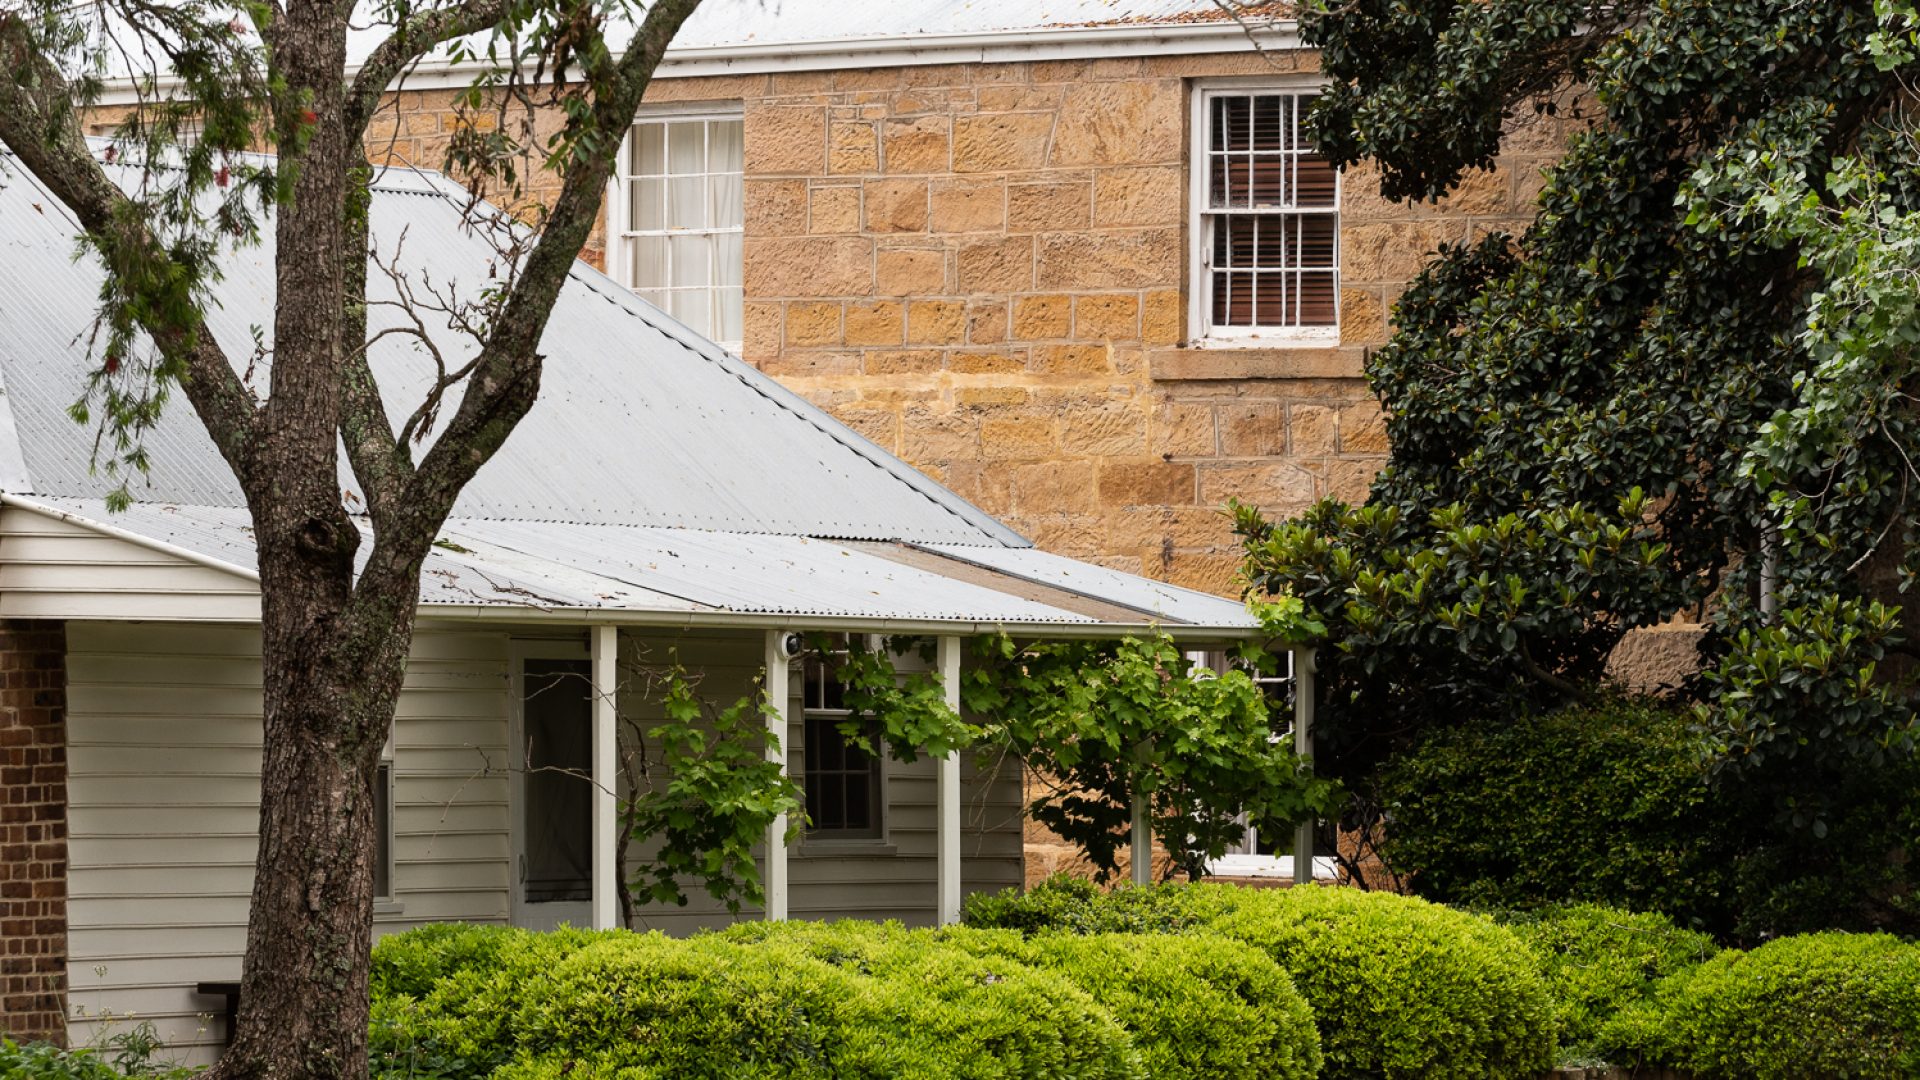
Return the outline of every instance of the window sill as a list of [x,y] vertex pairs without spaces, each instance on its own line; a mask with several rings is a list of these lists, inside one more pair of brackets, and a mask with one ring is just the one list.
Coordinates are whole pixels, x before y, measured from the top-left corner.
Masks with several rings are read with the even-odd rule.
[[[1294,877],[1293,856],[1288,856],[1232,854],[1210,861],[1205,868],[1209,877],[1251,879],[1267,879],[1274,878],[1290,880]],[[1329,856],[1318,856],[1313,859],[1313,876],[1316,881],[1335,881],[1338,876],[1337,860]]]
[[1150,376],[1156,381],[1183,381],[1326,378],[1363,378],[1367,348],[1354,346],[1222,344],[1209,342],[1206,346],[1165,348],[1149,353]]
[[789,857],[804,859],[890,857],[898,854],[897,845],[881,839],[803,839],[797,847],[790,849]]
[[373,907],[373,915],[376,920],[386,918],[397,918],[405,914],[405,903],[396,900],[386,899],[375,899]]

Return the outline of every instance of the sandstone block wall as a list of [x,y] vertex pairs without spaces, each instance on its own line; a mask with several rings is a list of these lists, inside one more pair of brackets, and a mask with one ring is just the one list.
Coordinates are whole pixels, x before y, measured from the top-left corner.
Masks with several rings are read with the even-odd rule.
[[67,981],[67,856],[64,625],[56,622],[0,620],[0,1034],[18,1040],[41,1039],[64,1043]]
[[[1342,324],[1337,348],[1190,347],[1197,328],[1187,326],[1190,97],[1206,78],[1239,78],[1297,85],[1315,76],[1317,56],[1303,52],[879,68],[656,80],[647,101],[740,107],[745,121],[744,357],[1052,551],[1220,593],[1234,593],[1237,556],[1222,507],[1232,497],[1286,515],[1328,494],[1357,501],[1387,453],[1380,413],[1361,376],[1365,351],[1386,341],[1392,303],[1439,245],[1524,227],[1570,121],[1528,116],[1515,123],[1502,158],[1437,204],[1405,205],[1382,200],[1371,166],[1342,177]],[[375,160],[439,168],[455,129],[496,119],[455,109],[451,90],[393,94],[366,139]],[[606,239],[598,232],[583,255],[603,263]],[[549,199],[557,188],[545,173],[530,196]],[[532,118],[537,134],[558,123],[550,109]]]

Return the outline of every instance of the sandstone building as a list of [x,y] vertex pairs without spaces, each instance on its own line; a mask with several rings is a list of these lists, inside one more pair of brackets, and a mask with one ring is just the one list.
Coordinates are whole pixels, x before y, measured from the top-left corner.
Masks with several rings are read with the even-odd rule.
[[[1284,19],[1236,25],[1207,0],[1068,0],[1042,8],[1000,0],[973,4],[708,0],[670,54],[631,133],[591,257],[615,277],[1054,552],[1221,593],[1234,593],[1237,557],[1222,506],[1235,498],[1286,514],[1329,494],[1359,500],[1386,450],[1379,411],[1360,377],[1365,350],[1384,342],[1392,302],[1438,245],[1524,225],[1562,132],[1552,118],[1515,129],[1501,163],[1435,206],[1387,203],[1366,168],[1334,177],[1300,133],[1301,112],[1320,83],[1316,61]],[[452,105],[462,72],[422,70],[397,94],[369,137],[380,159],[438,168],[460,116]]]

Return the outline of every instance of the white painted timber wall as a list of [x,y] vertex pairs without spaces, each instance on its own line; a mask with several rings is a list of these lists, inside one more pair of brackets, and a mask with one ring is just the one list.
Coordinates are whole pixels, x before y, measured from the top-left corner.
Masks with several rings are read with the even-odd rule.
[[[256,843],[261,700],[258,632],[248,627],[72,622],[68,626],[71,1004],[80,1018],[71,1033],[76,1042],[96,1037],[102,1029],[150,1019],[169,1043],[186,1049],[190,1061],[209,1062],[224,1032],[200,1018],[221,1002],[190,993],[196,981],[238,979]],[[382,934],[433,920],[504,922],[508,915],[506,784],[507,637],[503,632],[468,633],[427,630],[417,636],[395,727],[395,898],[377,917]]]
[[[68,624],[71,1003],[79,1016],[70,1033],[77,1042],[147,1019],[192,1062],[210,1062],[222,1037],[221,1022],[202,1020],[222,1003],[191,994],[195,982],[238,979],[256,843],[261,701],[258,631],[243,625],[74,621]],[[417,635],[395,726],[395,897],[376,917],[380,934],[434,921],[506,922],[510,917],[510,814],[506,766],[510,641],[506,629],[467,630],[455,624],[429,622]],[[798,844],[790,850],[791,917],[895,919],[926,926],[936,917],[935,762],[886,765],[886,835],[879,843]],[[1020,788],[1014,768],[983,776],[968,766],[963,775],[962,875],[967,891],[996,890],[1022,882]],[[764,636],[760,631],[622,635],[622,666],[665,662],[671,647],[689,670],[702,672],[701,695],[725,703],[752,692],[763,662]],[[686,908],[643,905],[639,925],[681,934],[732,921],[698,886]],[[621,712],[643,723],[660,715],[634,678],[623,678]],[[804,775],[801,680],[795,675],[789,739],[794,773]]]
[[21,507],[0,507],[0,617],[72,619],[167,619],[257,623],[260,615],[257,584],[249,579]]

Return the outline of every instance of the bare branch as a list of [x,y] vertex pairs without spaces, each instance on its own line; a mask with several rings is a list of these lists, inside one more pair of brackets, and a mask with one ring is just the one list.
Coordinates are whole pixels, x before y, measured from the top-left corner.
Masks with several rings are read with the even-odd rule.
[[354,79],[347,101],[347,130],[352,137],[359,138],[378,108],[382,96],[393,82],[420,58],[441,44],[489,29],[503,20],[511,6],[509,0],[469,0],[459,5],[420,12],[408,18],[368,56]]
[[675,33],[696,8],[700,0],[659,0],[651,8],[619,65],[590,81],[592,104],[566,153],[563,186],[538,237],[505,294],[457,410],[444,431],[422,459],[395,512],[406,517],[405,527],[378,536],[358,592],[370,594],[418,574],[417,560],[407,557],[417,536],[437,531],[461,489],[503,444],[537,397],[542,367],[538,346],[551,310],[596,222],[616,151],[649,82]]

